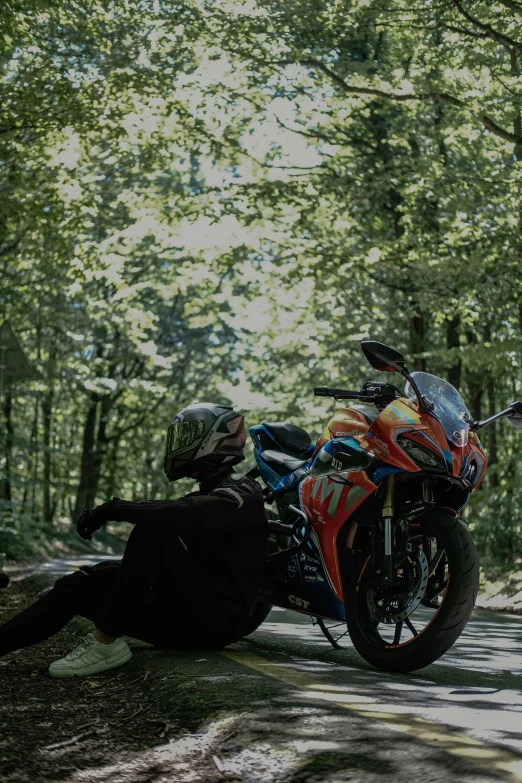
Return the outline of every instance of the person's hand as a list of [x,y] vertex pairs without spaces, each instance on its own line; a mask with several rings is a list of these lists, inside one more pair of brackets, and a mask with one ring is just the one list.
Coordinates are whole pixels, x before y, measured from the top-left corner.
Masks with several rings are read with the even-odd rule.
[[82,511],[77,520],[76,526],[78,534],[84,539],[91,540],[93,533],[100,529],[111,517],[113,504],[111,501],[98,506],[93,509]]

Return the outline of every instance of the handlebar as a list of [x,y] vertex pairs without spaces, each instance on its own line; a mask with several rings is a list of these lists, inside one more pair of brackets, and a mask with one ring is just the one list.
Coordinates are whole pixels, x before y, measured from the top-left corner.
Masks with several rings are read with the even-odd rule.
[[355,391],[340,389],[333,389],[326,387],[314,387],[314,395],[322,397],[334,397],[340,399],[359,399],[362,395],[362,391]]
[[364,403],[373,403],[380,411],[388,404],[398,397],[402,397],[402,392],[393,385],[377,381],[372,381],[364,384],[360,391],[322,387],[314,387],[314,395],[322,397],[332,397],[336,399],[343,399],[358,400]]

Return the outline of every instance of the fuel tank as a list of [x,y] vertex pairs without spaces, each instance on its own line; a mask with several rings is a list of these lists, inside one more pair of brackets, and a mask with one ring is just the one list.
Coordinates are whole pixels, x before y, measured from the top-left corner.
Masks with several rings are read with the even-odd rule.
[[338,409],[323,431],[317,444],[317,449],[321,448],[327,441],[333,438],[344,438],[362,436],[366,434],[372,422],[378,414],[377,410],[370,406],[361,406],[343,407]]

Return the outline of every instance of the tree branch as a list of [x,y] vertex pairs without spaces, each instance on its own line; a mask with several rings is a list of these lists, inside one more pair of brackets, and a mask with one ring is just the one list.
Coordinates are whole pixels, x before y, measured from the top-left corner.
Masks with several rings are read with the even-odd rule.
[[[437,92],[413,93],[396,93],[369,87],[356,87],[345,82],[343,78],[330,69],[322,62],[311,59],[297,61],[291,60],[257,61],[265,65],[302,65],[319,69],[347,94],[368,95],[380,98],[384,100],[399,102],[418,101],[430,101],[448,104],[462,109],[469,110],[465,101],[447,93]],[[480,113],[477,117],[489,132],[515,145],[522,144],[522,135],[512,133],[501,127],[487,115]]]
[[488,33],[484,32],[474,32],[463,27],[459,27],[444,23],[441,25],[442,29],[453,32],[470,37],[482,39],[489,37]]
[[318,131],[308,131],[290,127],[283,122],[275,115],[273,115],[278,125],[284,129],[301,135],[306,137],[323,140],[329,143],[337,144],[338,143],[335,137],[332,137],[327,134],[322,133]]
[[155,412],[160,405],[167,399],[168,393],[161,395],[152,406],[140,411],[138,415],[133,422],[126,423],[125,426],[115,429],[113,433],[105,439],[109,442],[121,437],[125,433],[135,429],[141,425],[151,414]]
[[520,46],[520,42],[517,41],[508,36],[493,29],[489,23],[484,23],[474,17],[464,8],[459,0],[453,0],[454,7],[472,24],[485,32],[489,37],[505,46],[509,48]]
[[516,2],[516,0],[498,0],[498,2],[514,11],[520,15],[522,15],[522,3]]

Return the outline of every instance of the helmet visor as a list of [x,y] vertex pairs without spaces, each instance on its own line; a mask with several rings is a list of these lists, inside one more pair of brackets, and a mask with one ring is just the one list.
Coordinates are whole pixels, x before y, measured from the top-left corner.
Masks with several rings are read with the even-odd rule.
[[174,423],[169,426],[167,436],[166,453],[167,455],[179,449],[187,447],[196,442],[203,435],[205,428],[204,422],[195,420],[188,422],[178,422]]

